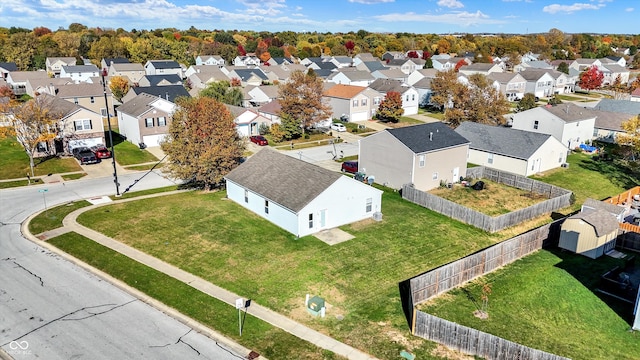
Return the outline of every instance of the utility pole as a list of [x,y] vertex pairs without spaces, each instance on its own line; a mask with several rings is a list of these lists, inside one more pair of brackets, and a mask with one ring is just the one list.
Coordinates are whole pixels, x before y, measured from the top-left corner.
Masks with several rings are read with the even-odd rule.
[[111,121],[109,111],[109,107],[107,97],[106,82],[105,78],[107,74],[107,69],[103,68],[101,72],[105,105],[107,120],[108,124],[109,138],[111,150],[111,156],[112,160],[114,181],[116,189],[116,196],[121,196],[119,189],[119,184],[117,175],[115,155],[113,138],[111,125]]

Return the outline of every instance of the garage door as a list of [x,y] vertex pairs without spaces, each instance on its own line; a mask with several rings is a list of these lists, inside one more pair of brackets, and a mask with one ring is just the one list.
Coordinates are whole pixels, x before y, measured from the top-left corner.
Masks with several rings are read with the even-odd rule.
[[162,134],[158,134],[160,135],[151,135],[143,136],[143,140],[144,144],[148,147],[151,147],[160,146],[160,142],[164,139],[166,135]]
[[350,121],[364,121],[368,120],[368,113],[366,110],[365,112],[361,112],[353,113],[352,114]]
[[79,147],[91,147],[95,145],[102,144],[102,139],[103,138],[100,137],[96,138],[90,138],[86,139],[70,140],[68,142],[69,152],[72,152],[73,149]]

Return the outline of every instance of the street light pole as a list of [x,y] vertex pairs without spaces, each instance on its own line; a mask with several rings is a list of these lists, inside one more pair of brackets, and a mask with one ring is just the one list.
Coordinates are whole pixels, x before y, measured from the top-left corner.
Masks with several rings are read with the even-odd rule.
[[119,184],[117,175],[114,146],[111,124],[111,121],[109,113],[109,107],[107,98],[107,94],[105,77],[107,74],[107,69],[103,68],[101,72],[102,81],[104,98],[106,111],[107,120],[108,124],[109,138],[111,150],[111,156],[112,160],[114,181],[116,189],[116,196],[120,196],[119,188]]

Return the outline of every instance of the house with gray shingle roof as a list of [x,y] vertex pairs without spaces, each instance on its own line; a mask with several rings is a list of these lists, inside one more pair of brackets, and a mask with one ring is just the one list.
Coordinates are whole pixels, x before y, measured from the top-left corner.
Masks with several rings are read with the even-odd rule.
[[323,98],[332,109],[332,118],[337,119],[345,119],[349,122],[370,120],[377,110],[377,106],[374,105],[374,100],[378,93],[367,87],[341,84],[337,84],[323,92]]
[[16,96],[20,96],[27,93],[27,81],[34,79],[49,79],[47,72],[43,71],[13,71],[7,74],[6,81],[8,85]]
[[551,135],[482,124],[467,121],[463,123],[454,131],[470,141],[469,148],[468,162],[479,165],[524,176],[528,176],[559,167],[566,162],[567,151],[565,146],[558,140]]
[[359,86],[367,86],[373,82],[375,78],[369,71],[365,71],[357,70],[357,68],[346,68],[336,71],[332,72],[332,74],[327,77],[327,82],[331,82],[337,84],[341,84]]
[[594,128],[593,139],[606,142],[613,143],[616,141],[617,136],[627,133],[622,128],[622,123],[631,119],[633,115],[623,113],[608,111],[604,111],[593,108],[587,110],[592,112],[596,117]]
[[320,167],[270,149],[263,149],[250,157],[225,177],[227,197],[238,204],[298,237],[310,235],[325,229],[333,228],[373,217],[375,213],[381,213],[382,191],[346,176]]
[[95,65],[91,64],[92,65],[80,65],[66,66],[62,66],[59,77],[62,78],[69,78],[73,81],[77,83],[90,81],[91,78],[100,76],[100,70]]
[[240,80],[243,87],[244,86],[251,85],[255,86],[259,86],[269,81],[269,78],[262,69],[258,67],[254,68],[240,68],[236,67],[226,75],[232,80],[235,78]]
[[146,146],[158,146],[165,137],[168,132],[173,114],[177,107],[174,103],[167,100],[161,97],[151,95],[147,93],[142,93],[127,101],[118,108],[118,123],[120,134],[126,137],[127,140],[137,145],[143,144]]
[[9,72],[15,71],[19,71],[15,62],[0,62],[0,79],[6,79]]
[[46,72],[54,75],[54,77],[58,77],[63,66],[72,66],[77,64],[77,59],[74,57],[47,57],[45,61]]
[[144,67],[146,75],[154,75],[175,74],[179,76],[182,80],[184,77],[184,72],[180,64],[173,60],[150,60],[145,63]]
[[134,98],[138,95],[144,93],[157,97],[159,97],[169,101],[175,104],[177,97],[191,97],[188,91],[181,85],[167,85],[163,86],[134,87],[130,88],[128,93],[122,98],[122,103],[127,102]]
[[359,169],[370,177],[374,177],[375,182],[398,190],[405,184],[412,184],[419,190],[426,191],[440,186],[441,182],[457,182],[461,177],[466,177],[467,157],[469,149],[469,141],[441,122],[430,123],[385,130],[359,140]]
[[[402,102],[402,107],[404,111],[404,115],[413,115],[418,113],[419,95],[417,90],[413,87],[402,81],[391,79],[386,79],[380,78],[368,85],[368,87],[378,92],[383,99],[388,92],[397,92],[401,94]],[[373,105],[379,105],[378,103]]]
[[594,131],[596,115],[587,109],[575,105],[570,103],[565,103],[554,106],[548,106],[538,107],[510,115],[513,128],[516,129],[535,132],[552,135],[563,143],[568,149],[572,150],[592,139]]
[[604,210],[599,209],[594,211],[581,212],[566,219],[562,224],[558,247],[579,254],[595,259],[614,249],[619,227],[619,223],[615,216]]
[[138,83],[138,86],[142,87],[155,86],[180,85],[182,85],[182,79],[178,75],[174,74],[164,74],[160,75],[146,75],[141,78]]
[[108,77],[118,76],[125,77],[129,79],[130,84],[135,86],[146,73],[144,68],[142,64],[138,63],[128,63],[113,62],[108,68]]
[[623,113],[632,115],[636,115],[640,114],[640,101],[621,100],[611,99],[601,99],[593,108],[593,109],[612,112]]

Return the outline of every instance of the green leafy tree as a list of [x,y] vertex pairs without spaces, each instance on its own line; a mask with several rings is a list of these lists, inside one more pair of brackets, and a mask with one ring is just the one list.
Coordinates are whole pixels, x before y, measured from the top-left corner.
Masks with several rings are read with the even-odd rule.
[[520,112],[528,110],[537,107],[537,104],[535,99],[535,95],[532,93],[526,93],[523,97],[518,103],[517,107],[516,108],[516,112]]
[[566,62],[562,62],[558,65],[557,70],[558,71],[567,74],[569,73],[569,67],[567,63]]
[[206,190],[210,190],[223,184],[223,177],[239,164],[244,150],[244,141],[239,135],[236,129],[233,117],[224,104],[214,99],[206,97],[198,98],[181,98],[177,101],[179,108],[173,115],[166,140],[161,145],[162,149],[169,157],[168,170],[171,175],[177,178],[192,182]]
[[242,90],[238,87],[232,87],[229,81],[218,81],[211,83],[204,89],[200,92],[200,97],[207,97],[215,99],[223,103],[236,106],[240,106],[242,104],[243,96]]
[[287,114],[283,114],[281,118],[280,130],[283,134],[283,140],[290,140],[300,138],[302,135],[302,129],[299,122],[291,116]]
[[288,115],[298,123],[304,134],[304,130],[313,126],[319,122],[328,119],[331,115],[331,108],[323,102],[323,80],[317,77],[308,75],[300,71],[293,71],[290,76],[290,81],[280,85],[278,90],[281,108],[280,117]]
[[554,94],[553,97],[552,97],[547,100],[547,104],[550,105],[555,106],[563,103],[561,99],[559,98],[557,94]]
[[385,97],[380,103],[378,109],[376,113],[376,117],[382,121],[388,122],[386,121],[397,123],[401,117],[404,113],[404,109],[402,107],[402,98],[400,92],[391,91],[387,92]]

